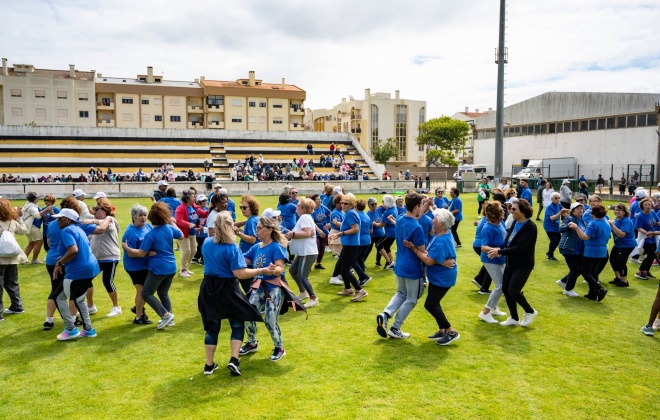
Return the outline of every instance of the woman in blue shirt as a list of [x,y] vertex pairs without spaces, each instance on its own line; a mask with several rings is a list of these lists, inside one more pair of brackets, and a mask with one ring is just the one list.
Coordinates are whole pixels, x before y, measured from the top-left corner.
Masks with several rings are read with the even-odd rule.
[[589,224],[584,231],[575,223],[569,223],[568,227],[576,232],[580,239],[584,241],[584,253],[581,261],[580,272],[589,285],[589,292],[585,297],[592,300],[602,301],[607,293],[607,290],[602,287],[598,282],[596,273],[600,264],[602,259],[607,257],[607,246],[611,233],[611,229],[605,218],[607,210],[601,205],[596,205],[591,208],[593,221]]
[[444,187],[438,187],[435,192],[436,196],[434,198],[434,205],[439,209],[448,209],[450,204],[450,201],[444,195]]
[[[148,274],[144,281],[142,292],[142,297],[161,318],[157,325],[157,330],[174,325],[174,317],[169,292],[173,278],[177,271],[176,260],[173,249],[173,240],[182,238],[183,234],[171,217],[167,204],[159,202],[152,205],[147,217],[153,227],[144,237],[139,248],[130,248],[126,242],[122,243],[122,247],[130,258],[142,258],[148,255]],[[153,295],[157,292],[160,300]]]
[[293,203],[290,198],[291,197],[287,194],[284,193],[279,196],[279,203],[277,208],[281,213],[282,219],[282,223],[287,230],[292,230],[296,223],[296,209],[297,203]]
[[479,318],[488,323],[495,324],[499,322],[492,315],[503,316],[507,314],[502,312],[498,308],[499,301],[503,293],[502,285],[503,275],[505,267],[505,257],[499,256],[500,257],[489,258],[488,253],[492,248],[504,248],[505,244],[504,240],[507,233],[502,222],[505,215],[499,202],[494,203],[488,203],[484,210],[485,219],[489,220],[483,227],[481,234],[481,249],[480,260],[490,276],[495,286],[484,308],[479,314]]
[[[479,294],[489,294],[491,293],[489,289],[492,282],[492,280],[483,263],[477,275],[473,278],[472,283],[479,288]],[[475,221],[474,224],[476,227],[475,234],[475,238],[472,245],[474,250],[477,255],[481,255],[481,233],[484,226],[487,222],[487,218],[483,216],[479,221]],[[485,214],[485,207],[490,203],[487,201],[480,202],[484,208],[484,216]]]
[[610,263],[616,277],[608,284],[613,284],[617,287],[628,287],[629,285],[627,278],[627,263],[629,255],[637,245],[635,238],[633,223],[629,217],[629,213],[624,203],[618,203],[615,207],[614,212],[616,217],[615,220],[608,220],[613,233],[614,243],[610,253]]
[[462,247],[460,239],[457,232],[458,226],[463,219],[462,206],[462,202],[459,196],[460,194],[459,190],[455,187],[450,189],[450,195],[452,199],[450,203],[449,211],[453,214],[455,218],[455,222],[451,228],[451,232],[454,240],[456,244],[456,248]]
[[389,195],[383,195],[382,206],[385,210],[382,215],[382,220],[385,224],[385,236],[376,244],[377,251],[385,258],[386,262],[383,268],[386,269],[394,269],[394,261],[391,249],[391,247],[395,240],[396,236],[396,232],[395,221],[398,214],[395,204],[394,196]]
[[655,252],[657,248],[656,243],[655,236],[660,234],[660,230],[658,226],[658,222],[651,211],[654,205],[651,198],[645,197],[638,203],[641,210],[636,216],[634,226],[638,233],[646,235],[643,246],[645,257],[641,264],[640,268],[635,277],[644,280],[650,278],[654,278],[650,273],[650,269],[655,258]]
[[569,224],[574,223],[582,230],[587,228],[582,218],[584,211],[583,203],[578,202],[573,202],[570,207],[569,214],[564,218],[560,227],[561,238],[558,247],[560,252],[564,257],[569,270],[569,273],[561,279],[557,281],[557,284],[564,289],[563,294],[569,297],[577,297],[580,295],[573,290],[578,276],[580,275],[580,264],[584,246],[582,241],[574,230],[569,229]]
[[245,322],[264,322],[257,308],[251,305],[239,287],[238,278],[248,279],[268,272],[268,268],[249,269],[246,264],[245,257],[236,243],[233,218],[229,211],[220,211],[214,221],[215,235],[206,239],[202,246],[202,253],[205,261],[204,270],[204,278],[201,284],[198,299],[198,307],[206,333],[204,343],[206,358],[204,374],[211,374],[219,367],[214,361],[214,356],[216,349],[222,320],[228,318],[231,330],[230,342],[231,350],[231,357],[227,366],[233,376],[241,375],[239,357],[241,345],[244,338]]
[[362,199],[356,201],[356,209],[360,219],[359,243],[360,243],[357,256],[353,262],[352,266],[358,276],[358,280],[361,286],[365,285],[372,279],[366,272],[365,260],[366,258],[367,252],[371,247],[371,233],[372,229],[371,220],[367,214],[364,211],[366,207],[366,202]]
[[398,213],[397,216],[400,216],[406,213],[406,209],[404,203],[403,197],[401,196],[397,196],[395,201],[397,212]]
[[557,260],[554,256],[554,252],[558,246],[561,238],[561,235],[559,231],[560,216],[568,214],[567,208],[562,214],[563,207],[560,204],[560,194],[554,191],[551,195],[551,204],[545,208],[545,213],[543,223],[543,227],[549,239],[549,247],[546,255],[549,260],[555,261]]
[[[142,292],[145,280],[148,274],[148,256],[142,257],[131,258],[126,250],[124,250],[123,263],[124,269],[129,275],[136,290],[135,302],[135,306],[132,310],[136,315],[133,321],[134,324],[148,325],[152,323],[144,311],[144,306],[145,302],[142,296]],[[127,244],[129,248],[139,249],[144,238],[148,232],[152,230],[152,225],[147,222],[148,211],[146,207],[135,203],[130,209],[132,222],[127,228],[122,237],[121,242]]]
[[42,217],[41,221],[42,223],[43,239],[44,249],[47,253],[50,247],[47,240],[48,230],[51,223],[56,220],[52,216],[59,213],[60,209],[56,206],[55,207],[56,197],[51,194],[46,194],[43,199],[45,204],[45,207],[40,208],[40,213]]
[[457,275],[456,254],[453,237],[448,233],[454,221],[454,216],[447,209],[436,209],[434,213],[433,226],[436,234],[429,244],[425,251],[420,251],[412,242],[404,241],[404,245],[414,252],[416,256],[426,265],[426,273],[429,282],[427,297],[424,304],[425,309],[434,317],[439,328],[437,332],[428,337],[435,340],[440,345],[446,345],[460,338],[460,334],[451,326],[444,313],[440,303],[450,288],[456,284]]
[[312,217],[316,226],[316,237],[318,253],[315,266],[316,269],[325,269],[322,264],[323,257],[328,244],[329,224],[329,218],[331,213],[328,208],[321,204],[322,202],[321,197],[317,194],[311,195],[311,199],[315,202],[315,208],[312,214]]
[[[235,234],[240,238],[239,245],[241,250],[245,255],[251,248],[251,247],[259,242],[256,228],[259,220],[259,216],[260,203],[252,195],[243,195],[241,198],[241,204],[239,208],[246,219],[246,221],[241,223],[243,227],[242,231],[236,224],[234,227]],[[242,288],[247,293],[250,287],[250,281],[242,279],[239,281]]]
[[[367,200],[368,208],[368,212],[366,213],[370,220],[372,229],[371,238],[371,243],[365,256],[365,261],[368,257],[376,244],[384,237],[384,224],[382,219],[383,211],[386,210],[382,207],[379,207],[376,198],[371,197]],[[380,252],[376,251],[376,261],[375,266],[380,267],[381,265],[381,260],[382,256]]]

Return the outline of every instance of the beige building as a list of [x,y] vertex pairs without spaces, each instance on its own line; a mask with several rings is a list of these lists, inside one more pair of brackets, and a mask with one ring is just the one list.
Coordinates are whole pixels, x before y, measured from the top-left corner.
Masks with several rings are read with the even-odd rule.
[[76,71],[74,65],[70,65],[69,71],[63,70],[56,70],[36,69],[32,64],[14,64],[12,68],[7,66],[7,59],[3,58],[0,76],[0,125],[72,126],[91,127],[96,125],[95,115],[94,96],[95,89],[94,85],[95,71]]
[[392,160],[403,162],[424,162],[425,153],[424,149],[416,144],[419,124],[426,121],[426,102],[406,99],[401,99],[398,90],[394,92],[394,97],[389,93],[372,93],[366,88],[364,100],[359,100],[342,98],[341,103],[330,109],[307,110],[305,117],[305,126],[307,130],[327,132],[341,132],[352,133],[366,151],[370,154],[372,146],[379,140],[390,138],[394,139],[399,149],[399,155]]

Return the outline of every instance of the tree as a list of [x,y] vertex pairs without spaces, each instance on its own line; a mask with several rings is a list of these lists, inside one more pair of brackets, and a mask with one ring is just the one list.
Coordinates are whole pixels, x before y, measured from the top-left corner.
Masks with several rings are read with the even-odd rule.
[[373,146],[371,151],[373,157],[375,161],[381,164],[386,165],[389,160],[393,157],[398,155],[398,149],[393,138],[389,138],[384,141],[379,139],[376,145]]
[[426,159],[427,165],[439,166],[441,164],[455,166],[459,163],[454,160],[454,151],[464,147],[469,137],[470,127],[466,122],[446,116],[442,117],[433,119],[419,125],[419,134],[417,138],[417,144],[427,146],[428,150],[426,154]]

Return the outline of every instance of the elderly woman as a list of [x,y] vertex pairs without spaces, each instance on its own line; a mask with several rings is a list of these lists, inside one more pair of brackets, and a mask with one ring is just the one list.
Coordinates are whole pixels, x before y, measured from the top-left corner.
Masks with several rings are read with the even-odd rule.
[[[142,293],[145,281],[148,274],[148,257],[141,257],[131,258],[126,250],[124,250],[123,266],[131,279],[136,291],[135,300],[135,305],[132,310],[136,315],[133,321],[134,324],[147,325],[153,323],[148,318],[144,310],[145,301],[142,297]],[[126,243],[129,248],[139,249],[141,244],[147,233],[153,229],[152,225],[147,222],[148,211],[146,207],[135,203],[130,209],[132,222],[127,228],[122,237],[122,243]]]
[[645,197],[638,203],[641,210],[635,218],[635,222],[634,226],[638,233],[646,236],[643,243],[643,249],[645,253],[645,257],[641,264],[639,270],[634,276],[645,281],[650,278],[654,278],[650,273],[650,269],[655,258],[655,253],[657,248],[655,238],[656,235],[660,235],[660,227],[652,211],[654,204],[651,198]]
[[435,192],[434,203],[435,206],[439,209],[448,209],[449,207],[450,201],[444,195],[444,187],[438,187]]
[[454,187],[450,191],[450,195],[452,199],[450,205],[449,210],[454,216],[455,222],[451,228],[452,235],[456,244],[457,249],[458,248],[462,247],[460,239],[457,232],[458,226],[463,219],[462,202],[459,196],[460,194],[458,189]]
[[563,215],[567,215],[569,212],[560,205],[560,194],[556,192],[552,192],[550,195],[550,199],[551,203],[545,207],[545,213],[543,223],[543,227],[549,239],[549,245],[548,250],[545,255],[547,256],[548,260],[556,261],[554,253],[558,246],[561,238],[561,234],[559,230],[560,224],[560,217]]
[[352,266],[356,274],[358,274],[358,280],[363,288],[372,278],[366,273],[366,267],[365,263],[366,257],[371,249],[371,241],[372,223],[370,218],[364,211],[366,207],[366,202],[362,199],[356,201],[356,209],[360,218],[360,224],[359,239],[360,245],[356,259],[353,261]]
[[480,260],[487,271],[495,286],[484,308],[479,314],[479,318],[488,323],[495,324],[499,322],[493,318],[493,315],[502,316],[507,314],[500,311],[498,306],[502,293],[503,275],[505,267],[505,257],[501,257],[489,258],[488,253],[492,248],[503,248],[505,244],[504,240],[507,233],[503,223],[504,212],[499,202],[491,202],[486,205],[484,211],[486,222],[481,231],[481,249]]
[[322,264],[323,257],[328,243],[329,225],[329,219],[331,212],[327,207],[323,206],[321,196],[318,194],[314,194],[310,198],[314,203],[315,207],[312,215],[315,225],[317,249],[317,257],[315,267],[317,269],[325,269]]
[[560,227],[561,238],[558,247],[566,262],[570,272],[563,278],[557,281],[557,284],[564,289],[563,294],[569,297],[577,297],[580,295],[574,289],[577,278],[580,274],[580,270],[581,262],[584,246],[583,242],[577,234],[575,230],[569,228],[570,223],[577,225],[581,230],[585,230],[586,226],[582,218],[584,211],[583,203],[577,202],[571,204],[568,215],[564,218]]
[[537,220],[539,220],[540,214],[543,209],[549,207],[552,203],[552,194],[555,192],[550,181],[543,179],[540,185],[544,188],[539,188],[537,195],[537,200],[539,204],[539,211],[537,214]]
[[[157,330],[174,325],[174,317],[169,292],[173,278],[177,271],[176,262],[173,247],[173,240],[182,238],[183,234],[170,215],[168,205],[159,202],[152,205],[147,218],[151,222],[153,229],[146,233],[139,248],[132,248],[125,243],[121,244],[130,258],[142,258],[148,255],[148,274],[144,281],[142,292],[142,297],[161,318],[157,325]],[[155,292],[159,298],[154,297]]]
[[[378,206],[377,198],[371,197],[367,200],[368,210],[366,213],[370,221],[371,229],[371,243],[365,255],[365,261],[369,256],[373,249],[377,244],[385,236],[384,228],[385,224],[382,219],[383,213],[385,209],[381,206]],[[376,250],[376,259],[375,266],[379,267],[382,266],[381,261],[382,255]]]
[[384,267],[384,269],[393,269],[395,264],[391,250],[391,247],[396,238],[396,229],[395,224],[391,222],[390,216],[397,217],[398,213],[393,196],[389,195],[383,195],[382,206],[384,210],[381,221],[385,223],[385,235],[376,245],[377,250],[386,260]]
[[406,209],[404,204],[404,200],[402,196],[397,196],[395,200],[396,209],[399,216],[406,213]]
[[607,293],[607,290],[602,287],[598,281],[596,273],[601,260],[607,256],[607,245],[611,233],[611,229],[605,218],[607,211],[602,205],[595,205],[592,209],[592,222],[588,224],[584,232],[578,224],[572,222],[568,224],[569,229],[573,229],[584,243],[584,251],[580,266],[580,272],[589,285],[589,292],[585,297],[592,300],[602,301]]
[[307,198],[302,198],[296,208],[296,213],[299,218],[293,227],[286,235],[290,242],[289,247],[291,252],[295,257],[290,268],[290,274],[297,284],[300,291],[298,298],[300,300],[310,299],[305,305],[306,308],[318,306],[319,302],[315,294],[309,278],[312,266],[316,260],[319,251],[317,246],[316,233],[316,226],[312,217],[315,207],[315,202]]
[[204,341],[206,358],[204,374],[208,375],[213,373],[218,367],[214,360],[222,320],[228,318],[231,330],[230,342],[231,350],[231,357],[227,366],[233,376],[241,376],[239,354],[245,331],[245,322],[254,321],[264,322],[258,310],[250,304],[240,289],[238,279],[247,279],[269,272],[268,268],[251,269],[247,267],[244,256],[236,242],[234,228],[234,224],[231,213],[227,211],[221,211],[214,219],[214,236],[207,238],[202,245],[202,253],[205,261],[204,270],[204,278],[201,284],[198,299],[198,307],[206,333]]
[[175,211],[176,224],[183,234],[183,237],[177,240],[181,251],[181,264],[179,276],[189,278],[193,273],[188,268],[197,249],[196,232],[196,228],[200,218],[195,203],[195,192],[192,190],[185,190],[181,198],[182,203]]
[[[329,247],[334,254],[335,258],[339,258],[342,251],[342,247],[341,240],[333,236],[334,234],[338,233],[346,213],[342,209],[341,202],[343,195],[338,193],[333,197],[333,209],[331,212],[329,217],[330,221],[330,228],[328,238],[328,243]],[[329,283],[339,285],[343,285],[343,282],[339,276],[339,267],[336,265]]]
[[51,217],[55,214],[58,214],[60,210],[56,205],[55,207],[56,197],[51,194],[46,194],[43,199],[45,206],[42,208],[40,208],[40,214],[42,217],[42,236],[44,249],[47,253],[49,250],[49,245],[47,240],[48,230],[51,223],[55,221],[55,218]]
[[[514,224],[507,232],[504,248],[491,248],[488,254],[489,259],[501,256],[506,256],[506,267],[503,274],[502,288],[511,316],[500,324],[506,326],[516,326],[521,325],[525,327],[529,326],[538,314],[527,301],[522,291],[534,267],[534,254],[537,237],[537,229],[535,224],[529,221],[533,214],[533,209],[527,200],[519,199],[517,203],[512,203],[511,211],[515,220]],[[517,305],[521,306],[525,312],[522,322],[519,321]]]
[[24,252],[29,260],[31,252],[33,254],[31,262],[33,264],[41,264],[42,262],[38,259],[43,243],[43,236],[40,230],[42,220],[42,214],[40,211],[38,206],[39,196],[36,192],[29,192],[26,197],[27,201],[22,209],[22,217],[27,229],[26,236],[28,240],[28,244],[25,249]]
[[[208,201],[207,197],[203,194],[196,195],[196,209],[198,210],[199,220],[199,226],[202,227],[206,226],[207,222],[208,215],[211,214],[207,203]],[[200,229],[196,229],[196,238],[197,248],[195,253],[191,261],[195,263],[200,265],[204,265],[204,262],[201,250],[202,245],[205,240],[208,236],[208,230]]]
[[610,263],[616,277],[608,284],[613,284],[617,287],[629,287],[627,276],[627,260],[633,249],[637,247],[637,243],[635,239],[634,226],[629,213],[624,203],[619,203],[614,207],[615,220],[607,220],[611,227],[614,240],[614,245],[611,250],[610,255]]
[[[18,282],[18,264],[28,261],[25,255],[18,247],[14,256],[8,256],[0,257],[0,321],[4,320],[3,313],[8,314],[19,314],[24,312],[20,294],[20,290]],[[22,213],[12,206],[8,200],[4,199],[0,199],[0,235],[6,231],[14,235],[22,235],[27,233],[27,228],[22,218]],[[3,298],[2,300],[3,288],[9,296],[11,303],[9,308],[3,310]]]

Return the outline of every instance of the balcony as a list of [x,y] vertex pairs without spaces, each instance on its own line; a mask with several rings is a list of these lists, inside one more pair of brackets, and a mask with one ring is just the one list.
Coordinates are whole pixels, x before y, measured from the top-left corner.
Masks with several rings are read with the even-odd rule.
[[361,114],[352,114],[351,116],[351,120],[360,120],[362,119]]
[[223,113],[224,111],[224,105],[206,104],[205,105],[205,111],[208,112],[216,112]]
[[292,123],[291,122],[289,131],[303,131],[304,129],[304,125],[301,123]]
[[204,112],[203,106],[199,105],[188,105],[187,108],[187,112],[190,113],[198,113],[200,114]]
[[115,102],[113,101],[108,102],[98,101],[97,104],[97,110],[115,110]]
[[300,107],[290,107],[290,115],[304,115],[304,108]]
[[98,120],[97,121],[97,127],[114,127],[115,125],[115,120],[111,119],[100,119]]
[[351,133],[356,134],[361,134],[361,128],[352,128],[351,131]]
[[208,128],[211,129],[224,129],[224,122],[218,121],[210,121],[208,124]]
[[189,121],[187,125],[188,128],[191,129],[199,128],[203,128],[203,122],[201,121]]

